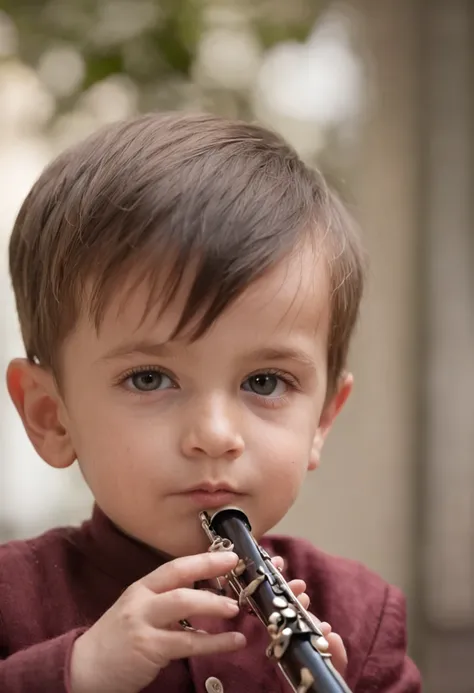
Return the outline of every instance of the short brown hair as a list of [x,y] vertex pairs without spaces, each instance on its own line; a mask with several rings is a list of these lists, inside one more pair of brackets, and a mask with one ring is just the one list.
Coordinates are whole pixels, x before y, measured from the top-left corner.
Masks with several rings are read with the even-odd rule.
[[10,269],[27,357],[56,373],[59,345],[73,328],[79,314],[85,283],[93,284],[88,310],[97,327],[110,296],[131,269],[138,267],[153,287],[160,263],[173,257],[165,301],[171,301],[188,266],[197,262],[194,281],[175,334],[180,333],[196,314],[202,315],[191,338],[198,338],[245,288],[309,236],[320,240],[329,263],[331,320],[328,349],[328,382],[331,389],[345,366],[350,337],[357,317],[363,284],[363,257],[351,219],[335,194],[326,185],[320,173],[309,168],[279,136],[258,125],[226,120],[209,114],[149,114],[107,126],[57,157],[44,171],[21,206],[10,241]]

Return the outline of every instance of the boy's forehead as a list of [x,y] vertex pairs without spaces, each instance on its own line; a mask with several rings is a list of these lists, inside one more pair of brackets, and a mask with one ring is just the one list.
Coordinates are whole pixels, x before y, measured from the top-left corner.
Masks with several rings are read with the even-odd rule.
[[[256,338],[259,333],[285,331],[302,328],[315,332],[328,328],[330,307],[329,280],[327,264],[321,256],[317,257],[311,252],[297,253],[281,262],[250,284],[217,318],[214,327],[222,326],[225,331],[239,332],[251,326]],[[124,279],[106,304],[96,337],[112,344],[125,336],[153,334],[162,342],[168,341],[175,329],[184,310],[195,275],[190,270],[180,283],[176,295],[163,311],[163,298],[165,277],[137,281],[137,276],[132,274]],[[196,328],[206,309],[204,305],[196,314],[180,335],[184,339]]]

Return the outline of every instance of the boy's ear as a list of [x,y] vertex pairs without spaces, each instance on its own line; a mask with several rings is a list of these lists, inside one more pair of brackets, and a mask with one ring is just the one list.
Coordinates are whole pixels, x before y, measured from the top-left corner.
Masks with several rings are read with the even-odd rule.
[[69,466],[75,461],[76,457],[65,423],[65,410],[54,379],[53,375],[41,367],[25,359],[16,359],[10,362],[7,371],[7,387],[11,398],[22,420],[24,427],[29,438],[39,456],[50,465],[57,468],[65,468]]
[[308,470],[314,470],[319,466],[323,447],[327,436],[337,416],[343,407],[349,396],[353,387],[353,376],[349,373],[345,373],[340,379],[336,390],[330,400],[325,404],[314,439],[309,461],[308,466]]

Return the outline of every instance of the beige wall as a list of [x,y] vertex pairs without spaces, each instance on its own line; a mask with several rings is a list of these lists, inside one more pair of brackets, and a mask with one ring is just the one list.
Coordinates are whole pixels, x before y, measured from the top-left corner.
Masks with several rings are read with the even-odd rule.
[[415,367],[415,263],[417,242],[415,201],[416,163],[414,100],[414,24],[410,2],[356,2],[355,4],[364,13],[362,37],[371,60],[373,96],[354,177],[355,199],[371,264],[368,289],[358,332],[352,352],[352,367],[356,378],[354,394],[330,438],[321,470],[310,476],[300,501],[281,525],[281,530],[307,537],[328,550],[361,560],[409,593],[412,582],[411,546],[413,506]]

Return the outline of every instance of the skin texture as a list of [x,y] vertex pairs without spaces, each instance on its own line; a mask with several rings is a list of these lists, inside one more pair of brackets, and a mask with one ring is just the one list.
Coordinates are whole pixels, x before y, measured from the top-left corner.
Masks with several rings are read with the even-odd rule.
[[[209,615],[221,618],[231,615],[223,597],[200,596],[196,608],[196,591],[189,591],[157,610],[157,600],[165,598],[163,591],[186,588],[204,572],[209,579],[225,573],[222,557],[213,565],[195,563],[208,545],[198,521],[198,502],[188,489],[204,484],[231,486],[235,493],[227,501],[242,508],[249,517],[257,540],[283,518],[296,499],[307,472],[318,468],[325,438],[352,388],[352,377],[341,375],[336,392],[327,393],[327,346],[329,323],[329,290],[325,262],[307,247],[266,273],[243,293],[199,340],[190,343],[184,335],[173,341],[169,339],[182,311],[190,279],[185,280],[176,299],[158,319],[155,309],[143,315],[149,294],[144,284],[128,295],[126,281],[107,308],[99,332],[84,313],[62,346],[61,388],[49,372],[20,358],[10,364],[7,378],[9,390],[31,440],[40,456],[49,464],[61,469],[77,461],[96,501],[113,522],[130,536],[172,557],[182,557],[178,575],[167,576],[171,562],[134,587],[77,642],[73,658],[73,693],[92,693],[100,681],[100,691],[139,691],[172,659],[196,654],[197,638],[205,652],[242,647],[230,634],[202,636],[176,631],[171,626],[180,618]],[[345,668],[345,652],[338,636],[330,635],[331,648],[340,671]],[[304,584],[292,585],[305,606]],[[167,612],[167,618],[157,621],[153,614]],[[121,654],[128,649],[133,654],[126,661]],[[99,643],[109,642],[105,653]],[[129,647],[138,640],[144,647]]]

